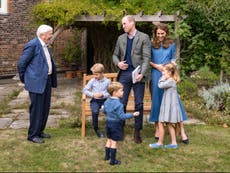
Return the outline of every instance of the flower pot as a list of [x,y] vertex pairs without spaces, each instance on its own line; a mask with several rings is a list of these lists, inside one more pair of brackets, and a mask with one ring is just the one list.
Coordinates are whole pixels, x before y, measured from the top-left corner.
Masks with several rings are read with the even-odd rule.
[[83,71],[82,70],[78,70],[76,71],[76,75],[78,78],[82,78],[83,74]]
[[74,77],[74,72],[72,71],[66,71],[66,78],[70,78],[69,79]]

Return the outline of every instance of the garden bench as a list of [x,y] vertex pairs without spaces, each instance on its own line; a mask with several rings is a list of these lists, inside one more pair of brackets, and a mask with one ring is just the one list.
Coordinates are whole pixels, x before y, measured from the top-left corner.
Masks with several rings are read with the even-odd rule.
[[[83,92],[82,95],[82,106],[81,104],[82,110],[82,121],[81,136],[84,137],[85,137],[86,124],[86,116],[91,116],[90,102],[91,98],[87,97]],[[143,103],[144,103],[144,107],[143,114],[145,115],[149,115],[151,108],[151,104],[152,100],[151,99],[151,95],[149,89],[149,82],[147,82],[145,86],[145,91]],[[127,113],[132,113],[135,111],[135,107],[134,96],[132,89],[129,96],[127,107],[126,110]],[[94,77],[94,75],[88,75],[84,74],[83,76],[82,85],[83,89],[85,87],[88,81]],[[104,73],[104,76],[111,80],[112,81],[117,81],[117,73]],[[99,116],[104,115],[100,110]]]

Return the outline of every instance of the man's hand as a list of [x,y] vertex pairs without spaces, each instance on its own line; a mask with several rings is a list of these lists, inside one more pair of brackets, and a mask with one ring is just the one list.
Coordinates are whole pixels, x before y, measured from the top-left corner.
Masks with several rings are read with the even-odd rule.
[[128,67],[128,63],[127,65],[126,61],[122,61],[120,62],[119,62],[117,66],[122,70],[126,70]]
[[136,79],[136,82],[138,82],[142,80],[143,76],[142,74],[139,74]]

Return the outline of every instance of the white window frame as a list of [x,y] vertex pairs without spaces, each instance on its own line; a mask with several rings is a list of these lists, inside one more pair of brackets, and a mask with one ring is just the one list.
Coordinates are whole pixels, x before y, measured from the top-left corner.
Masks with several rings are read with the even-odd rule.
[[7,0],[0,0],[1,1],[0,14],[7,14]]

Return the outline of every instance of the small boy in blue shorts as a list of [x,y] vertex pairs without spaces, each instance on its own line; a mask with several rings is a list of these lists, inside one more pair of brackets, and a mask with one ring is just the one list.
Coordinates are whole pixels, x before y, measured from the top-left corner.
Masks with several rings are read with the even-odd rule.
[[92,98],[90,102],[90,106],[92,113],[92,124],[96,134],[99,138],[105,137],[104,136],[100,131],[98,125],[98,119],[99,111],[102,106],[107,98],[109,97],[109,92],[108,94],[107,88],[109,85],[111,81],[103,75],[104,71],[104,65],[99,63],[95,63],[90,69],[95,76],[95,77],[90,80],[84,88],[83,91],[84,94]]
[[111,82],[111,83],[108,87],[108,91],[111,96],[111,97],[106,100],[102,109],[102,110],[106,115],[106,126],[107,140],[105,148],[105,160],[109,160],[110,158],[110,165],[117,165],[121,164],[121,161],[117,160],[116,161],[117,141],[122,141],[123,137],[122,130],[122,124],[123,120],[131,118],[135,116],[139,116],[140,112],[135,112],[132,114],[128,114],[124,113],[124,107],[122,103],[121,104],[120,99],[123,95],[123,85],[119,82]]

